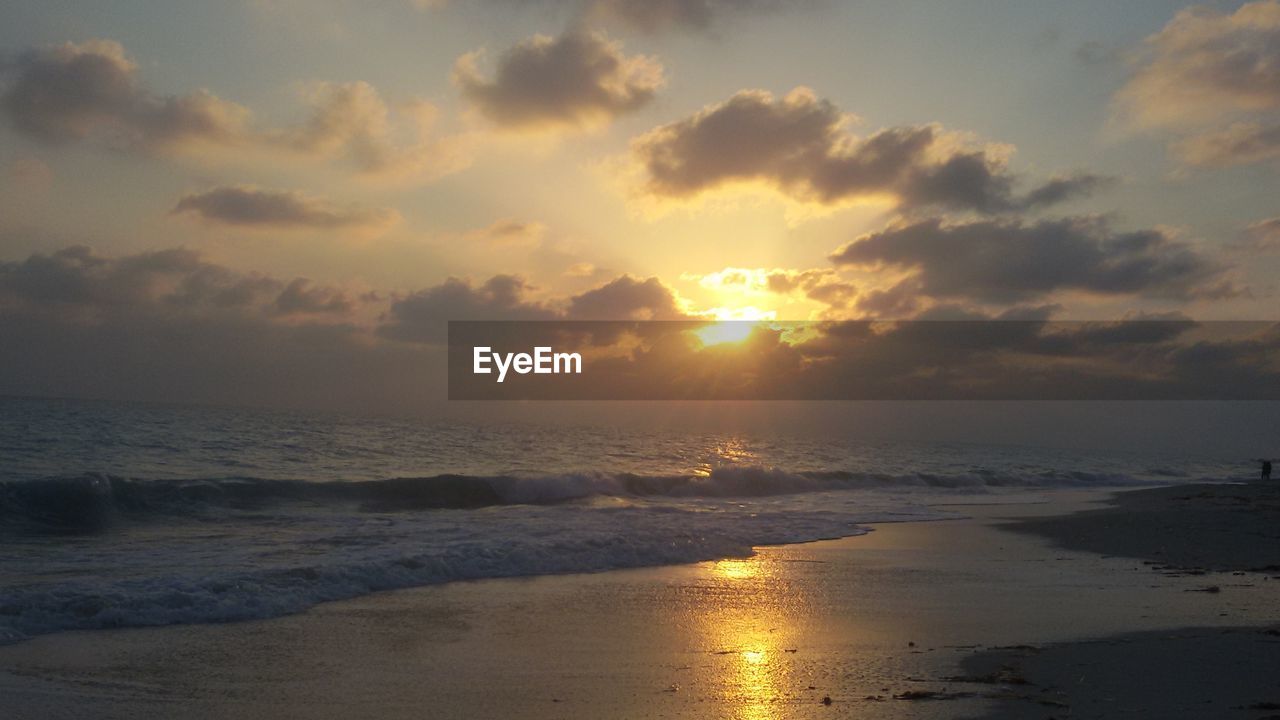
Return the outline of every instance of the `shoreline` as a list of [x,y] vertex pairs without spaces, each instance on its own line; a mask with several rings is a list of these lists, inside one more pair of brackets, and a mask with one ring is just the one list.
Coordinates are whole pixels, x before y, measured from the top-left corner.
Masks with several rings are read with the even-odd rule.
[[[538,718],[707,717],[832,717],[834,711],[875,718],[1015,717],[1053,695],[1079,647],[1121,661],[1112,639],[1195,627],[1195,639],[1229,628],[1250,642],[1241,626],[1266,627],[1280,604],[1280,582],[1245,582],[1230,574],[1157,573],[1139,560],[1061,548],[1045,537],[1009,530],[1009,524],[1053,523],[1135,505],[1110,490],[1053,493],[1045,502],[942,504],[970,515],[969,519],[872,524],[873,532],[843,539],[760,547],[753,557],[585,574],[470,581],[387,592],[321,605],[298,615],[221,625],[191,625],[50,634],[0,649],[0,689],[19,719],[55,715],[102,717],[420,717],[426,707],[437,717],[516,716]],[[1034,685],[1009,684],[1006,664]],[[1009,647],[1036,649],[1032,659],[1011,657]],[[1196,641],[1183,641],[1178,652],[1195,654]],[[1221,593],[1196,592],[1212,582]]]

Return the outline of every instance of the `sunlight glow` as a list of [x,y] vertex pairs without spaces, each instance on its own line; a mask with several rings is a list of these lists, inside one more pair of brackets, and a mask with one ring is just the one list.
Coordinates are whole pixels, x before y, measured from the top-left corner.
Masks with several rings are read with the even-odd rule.
[[757,324],[753,322],[735,321],[713,323],[694,332],[704,346],[710,346],[745,341]]
[[714,308],[705,314],[719,321],[693,331],[705,347],[728,343],[734,343],[746,340],[761,321],[770,321],[776,319],[776,311],[767,311],[751,306],[739,308]]

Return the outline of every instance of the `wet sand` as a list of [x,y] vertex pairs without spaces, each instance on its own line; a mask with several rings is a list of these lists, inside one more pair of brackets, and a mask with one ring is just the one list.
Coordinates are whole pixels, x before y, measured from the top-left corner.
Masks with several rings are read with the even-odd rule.
[[1217,485],[1203,484],[1145,489],[1119,493],[1106,506],[1056,517],[1028,519],[1008,524],[1005,528],[1048,538],[1061,547],[1110,555],[1124,555],[1181,570],[1206,569],[1280,573],[1280,481],[1268,483]]
[[[1049,717],[1064,710],[1034,702],[1054,686],[1050,676],[1025,686],[1006,676],[977,677],[978,665],[1005,662],[998,646],[1037,646],[1144,631],[1269,625],[1280,607],[1280,581],[1261,575],[1161,573],[1137,559],[1060,548],[1047,538],[1000,529],[1003,523],[1099,506],[1105,494],[1054,494],[1051,503],[952,507],[973,519],[880,525],[869,535],[843,540],[759,549],[753,558],[596,574],[458,583],[326,604],[299,615],[260,622],[58,634],[0,648],[0,691],[8,718],[459,718],[492,717],[567,718],[955,718],[1005,712],[1007,717]],[[1020,714],[993,698],[1024,696],[1035,714]],[[1265,698],[1233,693],[1231,703],[1266,702]],[[1219,672],[1210,657],[1200,669],[1210,678]],[[1220,592],[1195,592],[1213,584]]]
[[[1130,633],[1041,647],[1020,647],[979,653],[965,661],[965,675],[1007,686],[1014,679],[1019,690],[985,716],[991,720],[1052,714],[1054,707],[1074,718],[1160,718],[1183,717],[1244,718],[1280,717],[1280,605],[1254,617],[1265,624],[1234,627],[1193,627]],[[1222,599],[1221,617],[1231,617],[1228,601],[1280,584],[1280,483],[1252,483],[1241,485],[1199,485],[1138,490],[1119,494],[1104,506],[1062,516],[1020,519],[1002,527],[1046,539],[1059,547],[1137,559],[1159,576],[1197,580],[1190,592]]]

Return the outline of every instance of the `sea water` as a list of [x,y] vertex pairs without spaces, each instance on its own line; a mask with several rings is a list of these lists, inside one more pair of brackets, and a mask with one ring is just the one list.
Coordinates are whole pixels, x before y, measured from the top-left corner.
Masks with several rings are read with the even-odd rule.
[[1240,480],[1243,466],[1234,460],[1113,455],[1024,447],[876,442],[796,436],[506,424],[465,424],[279,411],[0,397],[0,643],[62,630],[244,620],[299,612],[319,603],[379,591],[471,579],[598,571],[749,555],[755,546],[861,535],[869,523],[952,517],[956,505],[1069,487],[1118,487],[1178,482]]

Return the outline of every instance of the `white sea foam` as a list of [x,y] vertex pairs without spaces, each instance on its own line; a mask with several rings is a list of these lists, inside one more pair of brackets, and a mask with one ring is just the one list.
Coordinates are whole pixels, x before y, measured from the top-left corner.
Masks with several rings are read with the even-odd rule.
[[[753,546],[807,541],[861,534],[866,522],[937,518],[940,514],[894,501],[859,511],[849,497],[808,498],[803,502],[762,504],[705,500],[687,504],[640,501],[621,505],[510,506],[470,511],[431,511],[396,515],[344,514],[325,510],[273,516],[265,527],[240,517],[223,519],[216,553],[194,535],[175,531],[171,541],[157,540],[153,527],[146,545],[130,541],[128,529],[99,538],[97,549],[38,554],[25,569],[21,559],[8,563],[28,572],[30,581],[0,592],[0,641],[60,630],[242,620],[295,613],[320,602],[353,597],[376,591],[472,579],[583,572],[680,563],[748,555]],[[66,578],[50,574],[51,564],[67,567],[100,561],[99,571]],[[264,547],[261,532],[272,531],[272,542]]]

